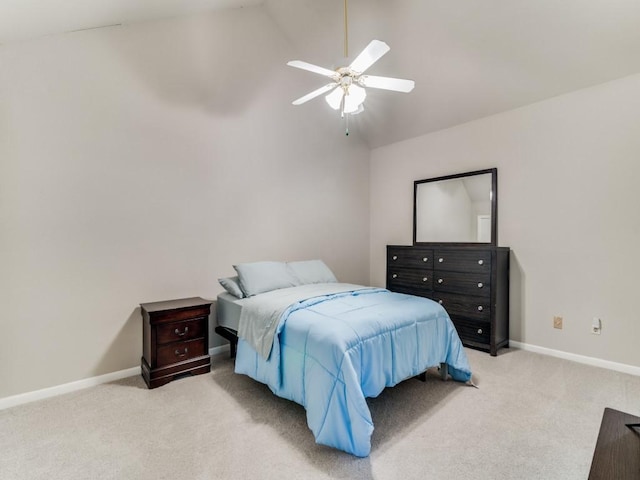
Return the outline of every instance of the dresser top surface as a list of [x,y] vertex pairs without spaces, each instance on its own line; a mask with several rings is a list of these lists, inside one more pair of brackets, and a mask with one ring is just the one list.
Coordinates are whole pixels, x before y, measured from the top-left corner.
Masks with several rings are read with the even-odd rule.
[[510,250],[510,247],[492,246],[494,245],[476,243],[464,244],[438,243],[424,243],[417,245],[387,245],[387,249],[405,249],[428,250],[435,250],[433,249],[444,250],[448,249],[457,250],[493,250],[506,251]]

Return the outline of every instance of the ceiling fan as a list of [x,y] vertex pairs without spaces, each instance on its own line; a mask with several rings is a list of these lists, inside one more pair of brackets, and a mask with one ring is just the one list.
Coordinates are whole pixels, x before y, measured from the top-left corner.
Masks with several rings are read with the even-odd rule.
[[[385,42],[378,40],[372,40],[369,44],[355,59],[349,66],[332,70],[298,60],[290,61],[286,65],[326,76],[331,79],[331,82],[293,101],[293,105],[300,105],[326,93],[325,99],[332,109],[341,111],[341,116],[348,118],[347,114],[358,114],[364,110],[363,103],[366,97],[366,88],[374,88],[406,93],[411,92],[415,85],[415,81],[388,77],[365,75],[366,70],[391,49]],[[345,33],[345,57],[348,57],[347,23],[347,0],[344,3]]]

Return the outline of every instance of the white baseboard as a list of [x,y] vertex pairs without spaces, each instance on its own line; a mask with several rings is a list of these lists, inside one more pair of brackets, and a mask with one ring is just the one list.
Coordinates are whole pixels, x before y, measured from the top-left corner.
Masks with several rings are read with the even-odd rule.
[[226,344],[215,347],[209,349],[209,355],[212,356],[222,353],[226,353],[230,351],[230,346],[229,344]]
[[[43,399],[68,393],[133,376],[141,374],[140,366],[130,368],[106,374],[47,388],[3,398],[0,398],[0,410]],[[230,351],[228,344],[209,349],[209,354],[214,355]]]
[[573,361],[588,365],[612,370],[637,376],[640,376],[640,367],[585,356],[547,348],[509,340],[509,345],[515,348]]
[[[2,398],[0,398],[0,410],[43,399],[122,379],[140,374],[140,366],[127,369],[60,385],[39,390]],[[621,372],[633,375],[640,376],[640,367],[584,356],[510,340],[509,345],[515,348],[573,361],[580,363]],[[208,349],[211,356],[229,351],[229,345],[226,344]]]
[[47,398],[64,394],[128,377],[138,374],[140,374],[140,366],[131,368],[102,375],[47,388],[7,397],[0,399],[0,410],[19,405]]

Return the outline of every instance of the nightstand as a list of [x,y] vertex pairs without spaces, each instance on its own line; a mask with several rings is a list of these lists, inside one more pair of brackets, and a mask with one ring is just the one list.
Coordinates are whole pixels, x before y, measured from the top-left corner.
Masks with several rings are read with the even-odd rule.
[[208,321],[212,302],[198,297],[140,304],[143,321],[143,356],[141,360],[142,375],[149,388],[155,388],[187,374],[196,375],[210,372],[210,357],[208,353]]

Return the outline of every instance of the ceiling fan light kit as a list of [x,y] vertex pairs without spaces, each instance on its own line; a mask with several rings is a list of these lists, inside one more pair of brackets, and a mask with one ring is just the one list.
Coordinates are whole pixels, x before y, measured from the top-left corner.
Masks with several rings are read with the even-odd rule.
[[[391,49],[385,42],[373,39],[348,67],[342,67],[332,70],[298,60],[290,61],[286,65],[305,70],[328,77],[332,82],[293,101],[293,105],[300,105],[326,93],[325,99],[331,108],[340,111],[341,116],[347,122],[346,135],[349,135],[348,124],[348,114],[354,115],[360,113],[365,109],[363,104],[367,94],[365,88],[373,88],[407,93],[413,90],[415,82],[410,80],[387,77],[364,75],[365,71]],[[347,4],[345,0],[345,57],[348,56],[347,49]]]

